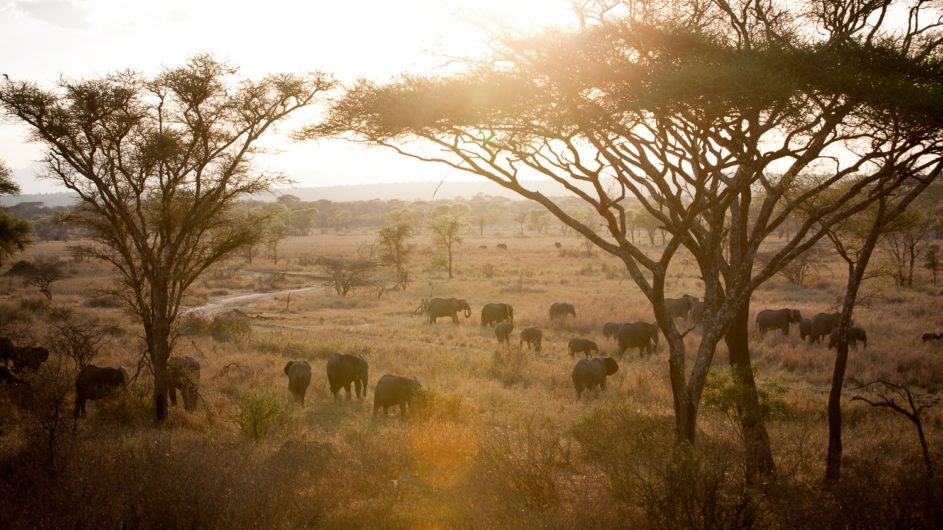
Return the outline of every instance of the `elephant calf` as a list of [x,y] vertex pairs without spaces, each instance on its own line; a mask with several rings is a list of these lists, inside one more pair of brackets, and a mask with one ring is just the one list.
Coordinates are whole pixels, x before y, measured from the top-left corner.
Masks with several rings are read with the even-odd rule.
[[607,377],[614,374],[618,371],[618,365],[616,361],[610,357],[603,358],[583,359],[577,362],[571,372],[571,376],[577,395],[577,400],[579,400],[583,390],[592,390],[598,386],[601,390],[605,390]]
[[816,343],[821,338],[828,336],[835,327],[838,326],[841,316],[839,313],[819,313],[814,316],[811,321],[809,336],[809,343]]
[[535,351],[541,351],[542,331],[536,327],[529,327],[522,330],[520,334],[520,347],[522,348],[524,343],[527,343],[529,350],[532,346]]
[[86,365],[78,374],[76,380],[76,396],[74,414],[76,418],[86,416],[86,400],[102,399],[113,396],[122,391],[125,387],[127,379],[127,374],[123,368],[100,367],[93,365]]
[[409,378],[387,374],[382,376],[376,385],[374,393],[374,402],[373,415],[376,416],[378,410],[382,407],[386,416],[388,412],[389,407],[398,405],[400,410],[400,417],[405,418],[407,407],[412,407],[412,401],[418,391],[422,386],[416,378]]
[[289,389],[296,401],[303,406],[305,395],[311,379],[311,370],[310,366],[307,362],[303,361],[289,361],[285,366],[283,370],[289,379]]
[[508,322],[503,322],[495,326],[495,336],[499,344],[504,343],[509,349],[509,337],[513,330],[513,324]]
[[[858,341],[863,342],[863,347],[867,349],[867,336],[864,329],[856,326],[851,326],[848,330],[848,344],[851,349],[856,349]],[[831,349],[837,348],[839,340],[839,328],[837,327],[830,332],[829,339],[828,348]]]
[[572,304],[563,302],[552,303],[548,312],[550,320],[555,320],[569,315],[575,318],[576,317],[575,308]]
[[785,308],[775,310],[767,309],[759,312],[756,317],[756,326],[761,336],[764,336],[768,330],[777,329],[781,330],[783,334],[788,336],[790,323],[800,324],[803,320],[800,310]]
[[351,400],[351,383],[355,385],[355,392],[358,399],[366,397],[367,392],[369,365],[362,357],[354,355],[334,353],[327,361],[326,374],[335,403],[341,388],[345,389],[347,401]]
[[800,339],[804,341],[811,336],[812,324],[812,319],[805,318],[800,321],[799,325]]
[[188,412],[195,410],[199,394],[200,376],[200,363],[192,357],[184,356],[171,358],[168,364],[169,386],[169,398],[172,406],[176,406],[177,402],[176,394],[179,389],[183,399],[184,409]]
[[593,353],[598,355],[599,351],[597,344],[592,340],[581,338],[573,338],[568,343],[568,351],[571,357],[575,357],[575,353],[584,353],[587,358]]

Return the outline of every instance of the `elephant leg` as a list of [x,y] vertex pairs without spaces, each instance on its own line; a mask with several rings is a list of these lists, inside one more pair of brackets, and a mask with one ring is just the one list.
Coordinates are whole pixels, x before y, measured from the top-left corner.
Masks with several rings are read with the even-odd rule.
[[346,396],[346,400],[350,402],[351,396],[351,383],[348,381],[344,386],[344,388]]
[[354,383],[355,385],[355,390],[356,396],[358,399],[362,398],[365,393],[364,390],[365,390],[364,386],[358,378]]
[[335,404],[338,400],[338,396],[339,388],[337,388],[331,387],[331,390]]
[[401,418],[405,418],[406,412],[406,402],[405,404],[404,402],[399,404],[399,406],[400,414]]
[[177,405],[177,396],[176,389],[174,381],[170,381],[168,392],[169,394],[169,398],[171,406],[176,407]]

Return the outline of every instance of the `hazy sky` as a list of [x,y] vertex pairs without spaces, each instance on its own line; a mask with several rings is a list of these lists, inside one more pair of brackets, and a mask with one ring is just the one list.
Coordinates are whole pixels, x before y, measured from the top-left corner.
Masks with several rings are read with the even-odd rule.
[[[436,70],[445,63],[444,56],[474,54],[481,50],[481,37],[460,17],[488,15],[526,31],[565,18],[565,0],[413,0],[309,1],[169,0],[148,3],[134,0],[0,0],[0,70],[15,80],[31,80],[50,87],[58,78],[92,78],[126,67],[152,75],[164,66],[177,66],[196,53],[210,52],[240,68],[241,75],[255,77],[274,72],[324,70],[346,83],[361,76],[382,81],[403,72],[420,73]],[[362,148],[343,141],[290,143],[282,136],[267,140],[276,152],[258,161],[261,168],[284,171],[302,186],[443,179],[447,168],[414,162],[384,150]],[[39,146],[25,142],[26,128],[7,122],[0,124],[0,157],[13,169],[23,192],[55,191],[54,182],[23,177],[34,172],[30,165],[42,156]],[[278,129],[281,134],[291,131],[291,123]],[[447,179],[468,178],[452,172]]]

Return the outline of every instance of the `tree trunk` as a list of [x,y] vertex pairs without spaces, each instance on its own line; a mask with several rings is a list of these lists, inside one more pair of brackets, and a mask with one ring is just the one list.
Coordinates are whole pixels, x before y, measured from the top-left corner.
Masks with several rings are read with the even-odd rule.
[[734,383],[744,389],[737,394],[741,402],[737,405],[741,408],[741,428],[743,435],[745,448],[745,471],[747,484],[755,484],[772,475],[775,471],[768,432],[767,432],[754,377],[748,342],[749,316],[749,303],[745,303],[737,312],[724,337],[729,351],[731,372]]
[[453,263],[452,258],[452,248],[451,244],[447,244],[447,249],[448,273],[449,279],[453,279],[453,274],[452,267]]

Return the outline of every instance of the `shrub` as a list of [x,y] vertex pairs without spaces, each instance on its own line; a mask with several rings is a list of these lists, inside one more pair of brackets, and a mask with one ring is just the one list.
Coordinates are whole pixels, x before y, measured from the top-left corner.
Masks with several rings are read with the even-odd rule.
[[494,379],[500,382],[506,387],[526,381],[526,374],[528,373],[529,357],[528,353],[522,350],[514,349],[505,349],[499,346],[493,355],[489,373]]
[[208,332],[212,336],[214,340],[221,342],[231,342],[245,340],[250,336],[252,331],[250,318],[242,312],[237,310],[232,311],[215,316],[209,326]]
[[236,404],[238,412],[233,418],[242,433],[250,437],[254,440],[259,440],[269,434],[284,412],[284,404],[272,390],[264,387],[244,392],[237,397]]

